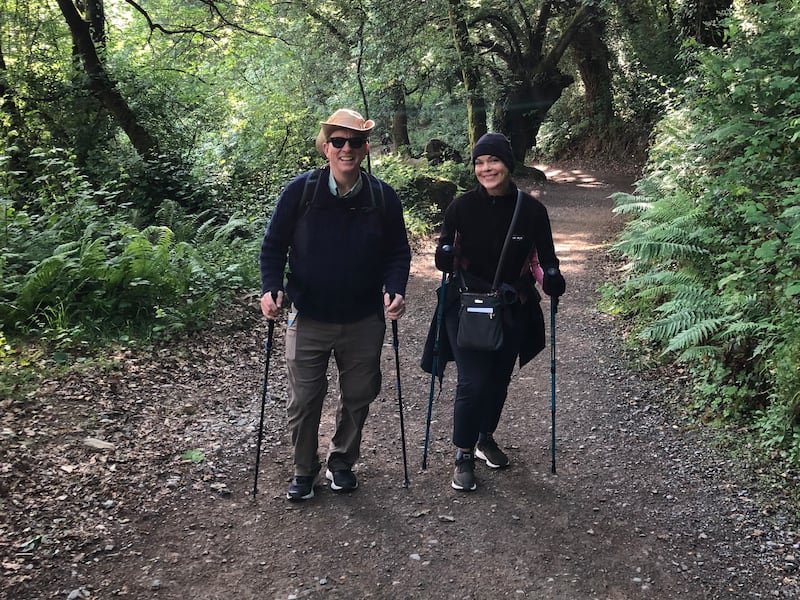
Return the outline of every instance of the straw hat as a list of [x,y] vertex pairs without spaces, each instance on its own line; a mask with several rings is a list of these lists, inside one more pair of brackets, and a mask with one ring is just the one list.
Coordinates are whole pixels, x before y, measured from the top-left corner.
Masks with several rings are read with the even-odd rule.
[[326,141],[332,132],[338,129],[346,129],[365,134],[364,137],[376,126],[373,120],[365,120],[363,116],[359,113],[350,109],[343,108],[336,111],[325,121],[320,121],[321,127],[315,143],[316,147],[320,153],[323,153],[322,144]]

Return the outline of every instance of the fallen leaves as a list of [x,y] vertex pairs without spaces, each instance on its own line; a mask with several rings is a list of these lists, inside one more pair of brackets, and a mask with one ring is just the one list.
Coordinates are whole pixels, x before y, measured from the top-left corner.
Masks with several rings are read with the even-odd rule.
[[[202,341],[139,352],[128,351],[108,357],[108,362],[41,382],[32,395],[0,400],[0,562],[3,587],[11,585],[26,597],[40,597],[48,578],[60,578],[56,585],[64,585],[83,564],[94,564],[118,553],[132,541],[131,519],[158,513],[164,505],[196,486],[226,497],[233,492],[220,478],[214,460],[218,449],[229,443],[231,423],[244,423],[250,399],[247,391],[258,389],[258,383],[247,378],[258,377],[259,369],[221,350],[224,342],[209,334]],[[239,346],[256,346],[246,318],[240,318]],[[179,460],[183,450],[201,447],[187,461]],[[74,598],[86,597],[80,587]],[[26,596],[24,590],[37,591]]]
[[98,439],[96,438],[88,437],[83,440],[84,445],[93,448],[101,450],[113,450],[117,447],[113,443]]

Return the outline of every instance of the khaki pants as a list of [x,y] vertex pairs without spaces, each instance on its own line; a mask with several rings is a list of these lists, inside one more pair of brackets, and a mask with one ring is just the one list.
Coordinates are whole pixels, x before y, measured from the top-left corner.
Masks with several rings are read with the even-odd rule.
[[332,470],[351,469],[359,457],[362,431],[371,403],[377,396],[381,387],[380,359],[385,332],[385,323],[381,315],[375,315],[354,323],[337,324],[315,321],[298,313],[287,329],[285,346],[289,380],[288,421],[294,453],[294,475],[316,475],[321,466],[318,454],[319,427],[324,399],[328,388],[327,370],[330,357],[333,352],[339,375],[339,403],[336,414],[336,426],[327,457],[328,468]]

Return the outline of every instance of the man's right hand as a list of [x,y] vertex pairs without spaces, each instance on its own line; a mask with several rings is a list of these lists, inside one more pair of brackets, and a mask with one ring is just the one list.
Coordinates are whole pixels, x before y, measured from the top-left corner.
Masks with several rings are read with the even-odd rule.
[[263,294],[260,300],[260,304],[263,315],[268,319],[273,320],[277,318],[283,301],[283,291],[273,292],[268,291]]

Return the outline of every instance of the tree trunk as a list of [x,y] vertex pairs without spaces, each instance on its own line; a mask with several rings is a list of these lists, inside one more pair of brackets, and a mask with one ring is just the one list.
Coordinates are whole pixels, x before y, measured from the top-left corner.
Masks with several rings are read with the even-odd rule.
[[5,151],[10,157],[8,171],[26,171],[25,161],[27,157],[27,151],[19,147],[25,143],[22,134],[24,126],[24,120],[15,99],[15,94],[6,84],[6,66],[1,45],[0,48],[0,114],[7,115],[7,119],[0,119],[0,131],[7,146]]
[[410,156],[410,142],[408,130],[408,116],[406,102],[405,86],[401,83],[396,83],[391,86],[390,91],[392,106],[392,119],[391,128],[392,142],[396,150],[400,150],[404,156]]
[[95,43],[97,47],[105,47],[106,42],[104,9],[103,0],[76,0],[76,5],[77,9],[85,14],[89,27],[92,39]]
[[157,142],[138,121],[136,116],[107,73],[97,53],[89,24],[84,20],[71,0],[56,0],[70,30],[75,48],[82,61],[84,69],[89,79],[89,87],[105,109],[109,111],[126,134],[137,152],[144,159],[155,159],[159,151]]
[[550,109],[567,87],[573,83],[573,78],[556,70],[538,76],[527,85],[516,87],[507,94],[497,114],[497,129],[504,132],[510,139],[515,160],[519,164],[524,164],[527,151],[535,145],[536,136]]
[[579,30],[573,41],[572,46],[584,88],[584,100],[589,119],[591,133],[600,133],[607,130],[613,116],[613,103],[612,76],[609,66],[610,52],[603,38],[605,31],[605,23],[603,19],[603,15],[595,14],[587,24]]
[[467,106],[467,121],[470,146],[474,145],[477,140],[487,131],[487,111],[485,99],[480,91],[480,74],[474,58],[477,54],[470,41],[467,24],[463,16],[463,9],[459,0],[449,0],[449,18],[454,37],[454,44],[460,59]]
[[[562,73],[557,66],[580,29],[590,15],[588,5],[582,4],[577,8],[547,53],[543,54],[543,42],[555,2],[542,3],[538,21],[534,24],[525,18],[526,39],[530,40],[529,47],[519,44],[499,52],[511,73],[513,82],[509,87],[505,80],[497,81],[501,88],[497,120],[500,130],[510,138],[516,162],[523,164],[528,150],[534,146],[537,134],[551,107],[560,97],[564,89],[573,83],[573,78]],[[502,16],[489,13],[486,18],[494,27],[502,21]],[[481,45],[494,53],[499,44],[488,39]],[[512,27],[503,30],[510,40],[515,32]]]
[[720,24],[720,19],[732,8],[733,0],[695,0],[685,5],[681,12],[681,25],[686,35],[694,38],[703,45],[721,48],[724,44],[724,31]]

